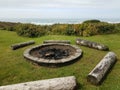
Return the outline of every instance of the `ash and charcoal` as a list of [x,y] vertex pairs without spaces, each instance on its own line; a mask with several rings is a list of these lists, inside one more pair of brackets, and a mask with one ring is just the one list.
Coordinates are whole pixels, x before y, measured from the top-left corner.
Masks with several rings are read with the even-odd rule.
[[64,49],[51,48],[52,49],[48,48],[47,48],[43,50],[40,50],[39,52],[40,58],[48,59],[52,59],[56,60],[64,58],[69,56],[70,54],[70,50],[68,49],[62,50]]

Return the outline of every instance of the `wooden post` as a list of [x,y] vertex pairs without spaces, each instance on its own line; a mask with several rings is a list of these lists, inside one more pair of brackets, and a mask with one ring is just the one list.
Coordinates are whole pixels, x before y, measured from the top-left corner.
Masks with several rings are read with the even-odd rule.
[[31,40],[33,41],[24,42],[12,45],[11,46],[12,50],[16,50],[16,49],[30,45],[35,43],[35,41]]
[[104,50],[105,51],[110,49],[106,46],[105,45],[94,42],[93,42],[86,40],[81,39],[77,39],[76,42],[76,44],[88,47],[100,50]]
[[111,52],[107,53],[107,54],[96,66],[88,75],[87,77],[87,81],[92,83],[92,84],[96,85],[100,84],[101,80],[104,78],[105,74],[107,74],[108,71],[116,61],[116,57],[115,53]]

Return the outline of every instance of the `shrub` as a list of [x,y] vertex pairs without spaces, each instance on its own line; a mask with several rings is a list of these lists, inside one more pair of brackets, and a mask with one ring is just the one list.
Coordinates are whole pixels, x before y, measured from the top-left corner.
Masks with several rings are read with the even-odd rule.
[[98,34],[98,27],[97,29],[96,24],[95,24],[89,23],[91,24],[85,24],[87,25],[84,31],[83,32],[83,36],[90,36]]
[[94,19],[92,20],[87,20],[82,23],[98,23],[102,21]]
[[21,36],[32,37],[38,37],[44,35],[45,35],[46,31],[42,29],[44,28],[41,26],[42,27],[30,24],[19,24],[16,28],[17,34]]
[[51,34],[64,35],[65,34],[67,25],[65,24],[55,24],[51,26],[51,30],[50,34]]
[[2,30],[15,31],[15,30],[14,26],[15,28],[18,23],[5,22],[0,22],[0,29]]
[[118,24],[114,24],[114,31],[116,32],[120,32],[120,23],[116,23]]
[[28,24],[14,23],[4,22],[0,22],[0,28],[4,30],[15,31],[16,31],[18,35],[22,36],[31,37],[38,37],[46,34],[63,35],[70,35],[85,36],[90,36],[100,34],[104,34],[115,33],[120,32],[120,23],[113,24],[102,22],[99,21],[101,20],[87,20],[85,21],[81,24],[62,24],[46,25],[41,25],[43,26],[39,25]]
[[75,33],[75,29],[74,31],[73,25],[69,25],[66,27],[65,34],[66,35],[74,35]]
[[97,25],[98,30],[98,34],[103,34],[114,33],[115,32],[115,28],[113,24],[103,23],[101,23]]

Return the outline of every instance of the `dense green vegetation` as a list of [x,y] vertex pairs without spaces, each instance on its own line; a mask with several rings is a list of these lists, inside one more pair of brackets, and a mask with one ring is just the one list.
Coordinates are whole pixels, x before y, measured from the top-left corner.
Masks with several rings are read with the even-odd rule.
[[16,23],[6,22],[0,22],[0,29],[3,30],[14,31],[16,26],[17,25],[20,23]]
[[95,20],[87,20],[82,23],[98,23],[102,21],[98,20],[94,19]]
[[6,85],[11,84],[24,82],[29,81],[39,80],[51,78],[69,76],[74,75],[77,79],[78,84],[79,82],[79,89],[82,90],[120,90],[120,34],[115,34],[101,35],[97,35],[90,37],[80,37],[81,38],[97,42],[102,43],[108,46],[109,46],[110,50],[116,53],[118,59],[115,65],[109,73],[102,84],[103,85],[97,86],[91,85],[91,84],[87,82],[86,77],[88,74],[103,57],[107,52],[105,51],[101,51],[93,49],[87,48],[88,47],[79,46],[83,51],[83,57],[76,62],[70,65],[62,67],[56,68],[51,68],[40,66],[35,65],[24,59],[23,54],[24,50],[25,50],[33,45],[29,46],[13,51],[10,47],[13,44],[22,42],[27,41],[32,39],[35,40],[36,44],[36,45],[41,44],[42,44],[43,40],[56,40],[54,39],[61,40],[70,40],[72,44],[75,44],[75,39],[79,37],[79,36],[74,36],[54,35],[48,35],[37,38],[33,38],[23,37],[18,36],[15,32],[0,30],[0,85]]
[[43,26],[39,26],[31,24],[18,24],[15,29],[16,29],[18,35],[22,36],[31,37],[38,37],[44,35],[46,34],[44,33],[48,32],[44,30]]
[[95,35],[108,34],[116,33],[120,32],[120,23],[113,24],[105,22],[102,22],[98,20],[87,20],[80,24],[62,24],[46,25],[36,25],[30,24],[14,23],[4,22],[0,22],[0,28],[4,30],[15,31],[16,31],[18,35],[28,37],[39,37],[45,35],[70,35],[85,36],[91,36]]

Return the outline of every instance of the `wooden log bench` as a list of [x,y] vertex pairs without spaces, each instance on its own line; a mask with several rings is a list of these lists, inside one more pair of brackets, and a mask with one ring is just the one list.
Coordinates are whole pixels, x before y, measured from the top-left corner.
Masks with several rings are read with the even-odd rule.
[[87,81],[91,83],[91,84],[98,85],[100,84],[106,74],[108,73],[109,69],[111,69],[111,68],[114,64],[116,61],[116,57],[115,53],[111,52],[107,53],[105,57],[99,62],[93,70],[89,73],[87,77]]
[[16,49],[30,45],[35,43],[35,41],[31,40],[31,41],[19,43],[11,45],[12,50],[16,50]]
[[100,50],[103,50],[106,51],[110,49],[106,46],[102,44],[90,41],[81,39],[77,39],[76,42],[76,44],[88,47]]
[[76,78],[74,76],[70,76],[68,77],[56,78],[44,80],[35,81],[22,83],[10,85],[5,86],[1,86],[0,89],[1,90],[76,90],[76,86],[77,86],[76,82]]
[[61,43],[70,44],[70,41],[68,40],[47,40],[43,41],[44,44],[51,43]]

